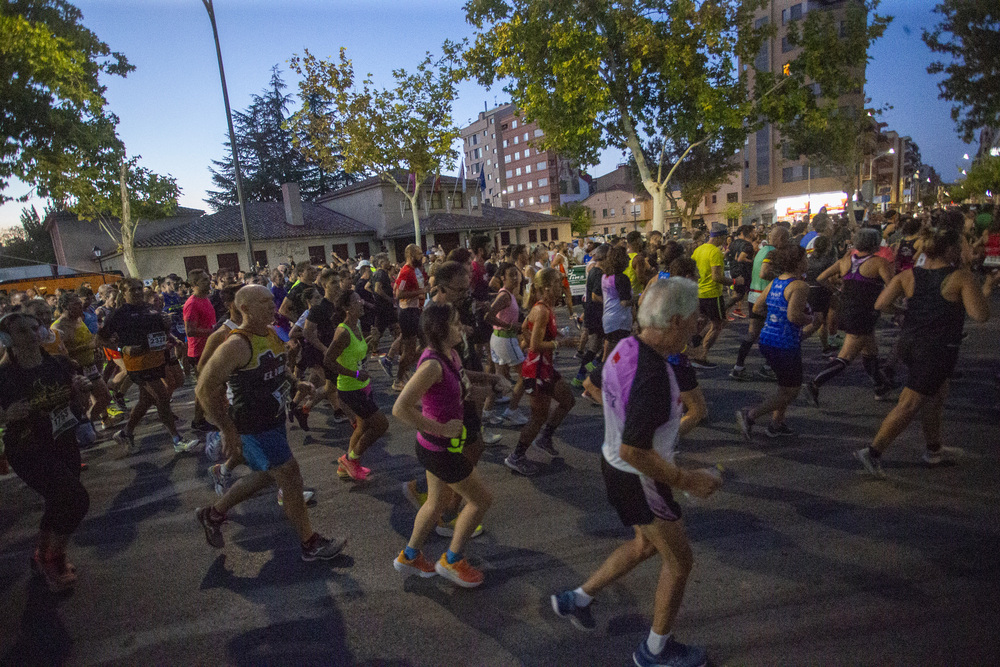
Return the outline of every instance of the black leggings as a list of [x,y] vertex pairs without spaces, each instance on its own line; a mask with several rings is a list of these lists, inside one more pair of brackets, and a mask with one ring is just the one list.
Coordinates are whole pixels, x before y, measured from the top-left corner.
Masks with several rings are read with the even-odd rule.
[[81,458],[74,431],[72,428],[54,441],[44,442],[8,443],[5,454],[11,467],[21,480],[44,498],[45,506],[40,529],[64,536],[71,535],[77,528],[88,511],[90,502],[89,495],[80,480]]

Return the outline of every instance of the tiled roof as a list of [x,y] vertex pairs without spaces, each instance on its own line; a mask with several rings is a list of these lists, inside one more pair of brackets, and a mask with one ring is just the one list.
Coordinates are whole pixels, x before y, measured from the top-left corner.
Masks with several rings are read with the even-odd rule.
[[[253,240],[261,240],[374,233],[372,229],[353,219],[321,206],[302,202],[303,226],[289,225],[286,221],[283,202],[257,202],[246,204],[248,222]],[[135,242],[137,247],[155,247],[206,244],[229,242],[241,242],[244,238],[239,206],[228,206],[213,214],[196,218],[190,223],[155,235],[147,239]]]
[[[467,231],[490,231],[498,229],[509,229],[526,227],[536,222],[566,222],[568,218],[520,210],[486,206],[482,210],[482,215],[472,215],[456,213],[437,213],[421,218],[421,233],[441,233]],[[386,237],[394,238],[412,235],[414,231],[407,226],[390,232]]]
[[[320,203],[345,196],[344,195],[389,183],[379,176],[373,176],[357,182],[351,185],[329,192],[314,199],[313,203]],[[440,175],[441,189],[449,191],[456,189],[456,182],[461,185],[461,178],[454,176]],[[408,181],[409,174],[402,172],[395,174],[395,179],[398,184],[405,186]],[[476,187],[476,178],[465,179],[467,183],[467,189],[471,190]],[[429,176],[423,184],[423,188],[429,188],[433,181]]]

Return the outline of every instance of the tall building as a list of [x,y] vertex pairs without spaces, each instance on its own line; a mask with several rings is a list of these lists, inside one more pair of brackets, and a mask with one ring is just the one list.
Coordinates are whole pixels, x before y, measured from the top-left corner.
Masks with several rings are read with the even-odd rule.
[[544,134],[535,122],[525,123],[513,105],[506,104],[481,112],[475,121],[462,130],[466,178],[478,178],[482,170],[484,184],[483,201],[499,207],[551,214],[562,204],[585,199],[590,193],[589,182],[586,176],[568,160],[551,151],[540,150],[535,143]]
[[[743,164],[742,201],[749,206],[746,217],[758,218],[763,222],[799,218],[808,210],[815,212],[825,205],[830,212],[842,212],[847,202],[843,184],[803,158],[787,155],[779,148],[780,136],[769,123],[749,137],[742,152]],[[810,11],[841,11],[850,0],[770,0],[765,8],[759,11],[755,20],[758,27],[771,23],[777,27],[776,34],[763,45],[755,60],[756,69],[782,73],[787,64],[798,55],[800,49],[791,45],[787,37],[789,24],[803,18]],[[841,98],[840,106],[855,106],[861,114],[864,100],[862,92]],[[858,73],[860,82],[864,80],[864,70]]]

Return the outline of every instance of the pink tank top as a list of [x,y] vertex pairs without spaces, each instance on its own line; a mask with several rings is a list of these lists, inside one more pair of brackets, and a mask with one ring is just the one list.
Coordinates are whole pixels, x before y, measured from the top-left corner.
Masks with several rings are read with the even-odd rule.
[[[519,309],[517,301],[514,295],[505,288],[501,288],[498,294],[507,293],[510,297],[510,304],[504,309],[496,313],[496,318],[507,325],[514,325],[518,323]],[[494,330],[502,330],[502,327],[494,326]]]
[[[460,375],[462,366],[458,355],[454,350],[450,351],[451,359],[447,360],[431,348],[426,348],[419,359],[417,367],[428,359],[434,359],[442,366],[442,379],[430,387],[421,399],[422,413],[424,417],[442,424],[455,419],[462,419],[464,415],[463,401],[464,397],[463,381]],[[431,451],[444,451],[447,447],[442,445],[448,440],[417,431],[417,440],[420,445]]]

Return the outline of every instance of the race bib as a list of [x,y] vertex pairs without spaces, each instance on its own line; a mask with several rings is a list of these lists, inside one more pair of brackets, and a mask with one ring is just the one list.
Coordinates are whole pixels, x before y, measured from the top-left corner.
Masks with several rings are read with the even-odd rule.
[[157,332],[153,333],[149,333],[147,337],[149,351],[160,351],[166,348],[167,342],[167,334],[164,332]]
[[278,389],[272,392],[272,396],[276,399],[280,406],[281,410],[285,410],[287,405],[291,398],[291,384],[289,381],[285,381]]
[[77,420],[71,410],[69,404],[50,413],[53,436],[57,436],[67,429],[77,424]]
[[983,266],[986,267],[995,268],[1000,267],[1000,255],[987,255],[984,259]]

